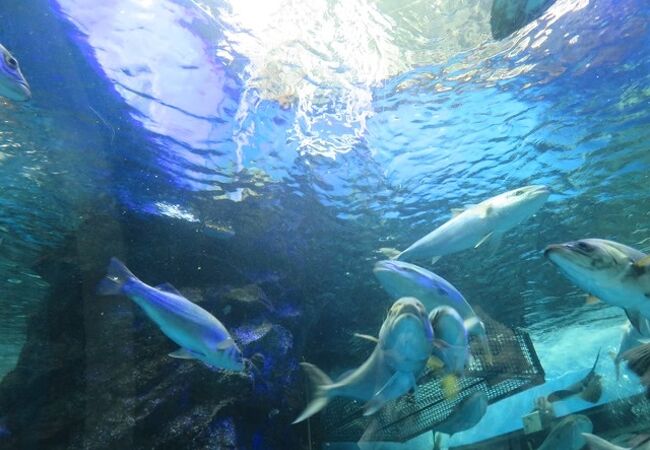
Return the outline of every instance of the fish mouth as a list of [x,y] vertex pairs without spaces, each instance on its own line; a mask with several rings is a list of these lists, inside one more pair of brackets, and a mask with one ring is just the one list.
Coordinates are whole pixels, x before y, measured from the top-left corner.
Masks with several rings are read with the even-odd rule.
[[548,187],[544,185],[533,185],[528,187],[528,195],[535,197],[545,196],[548,197],[552,192],[549,187]]
[[30,87],[28,83],[24,81],[15,79],[9,84],[4,84],[4,88],[0,90],[2,95],[13,101],[26,101],[30,100],[32,96]]
[[566,249],[564,244],[552,244],[547,246],[544,250],[543,254],[547,259],[551,259],[552,254],[563,253],[567,250]]
[[383,272],[387,271],[394,272],[397,268],[394,262],[390,260],[381,260],[383,261],[379,261],[374,265],[373,270],[374,273]]

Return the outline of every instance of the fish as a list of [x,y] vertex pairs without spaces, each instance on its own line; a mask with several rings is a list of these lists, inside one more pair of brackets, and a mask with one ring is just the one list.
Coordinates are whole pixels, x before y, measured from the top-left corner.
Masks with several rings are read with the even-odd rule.
[[650,436],[642,436],[641,439],[634,443],[632,447],[622,447],[611,443],[599,437],[589,433],[582,433],[582,434],[586,441],[589,449],[594,450],[650,450]]
[[543,254],[572,282],[590,295],[598,298],[607,304],[623,308],[630,322],[643,335],[644,318],[650,319],[650,257],[635,249],[616,242],[602,239],[584,239],[565,243],[548,245]]
[[454,210],[455,215],[449,220],[411,245],[395,257],[395,259],[411,262],[415,261],[430,260],[433,265],[440,257],[471,248],[476,248],[489,242],[493,250],[498,247],[504,233],[508,231],[534,214],[543,206],[550,194],[550,190],[544,185],[532,185],[523,187],[503,193],[488,199],[476,205],[471,205],[462,210]]
[[[638,346],[644,343],[645,337],[634,328],[631,323],[627,322],[624,326],[618,353],[610,353],[611,356],[615,365],[616,375],[617,380],[620,379],[620,364],[622,361],[622,355],[629,350]],[[645,327],[649,326],[646,322]],[[643,320],[647,322],[647,319]]]
[[469,362],[470,354],[468,334],[467,329],[462,319],[456,310],[448,306],[442,306],[434,309],[429,313],[429,320],[431,324],[434,336],[432,354],[444,362],[446,372],[450,373],[457,376],[463,376],[466,364]]
[[464,321],[471,321],[469,330],[469,334],[481,337],[486,335],[485,326],[461,293],[448,281],[436,274],[426,269],[411,263],[393,260],[382,260],[375,264],[373,272],[386,292],[393,298],[399,298],[407,296],[411,296],[420,300],[429,312],[439,306],[447,306],[455,309]]
[[415,388],[417,378],[422,374],[432,350],[433,332],[424,306],[417,298],[405,297],[394,302],[381,326],[373,352],[364,363],[357,368],[344,374],[340,379],[334,382],[315,365],[303,362],[301,365],[314,386],[312,399],[301,414],[294,420],[294,424],[304,421],[324,408],[330,400],[336,397],[352,398],[365,402],[363,415],[369,416],[381,409],[389,401],[395,399]]
[[0,43],[0,95],[13,101],[26,101],[30,99],[32,95],[30,86],[21,71],[18,60]]
[[558,422],[551,430],[541,445],[537,450],[580,450],[585,444],[585,439],[581,433],[591,433],[593,430],[593,425],[591,421],[587,416],[578,414],[567,416]]
[[550,402],[554,402],[566,399],[576,395],[589,402],[594,403],[598,402],[602,394],[602,385],[601,376],[596,373],[596,367],[598,363],[600,355],[600,350],[590,371],[583,379],[567,388],[567,389],[555,391],[547,396],[547,400]]
[[155,287],[150,286],[140,280],[117,258],[111,258],[106,276],[99,284],[97,289],[98,295],[125,295],[135,302],[166,336],[179,345],[179,349],[169,354],[172,358],[200,360],[209,367],[239,372],[243,370],[244,364],[242,353],[226,328],[220,321],[206,310],[185,298],[172,286],[168,283]]
[[466,397],[457,404],[447,418],[434,427],[434,431],[451,435],[470,429],[477,425],[486,413],[488,405],[488,399],[486,394],[482,391],[475,391]]
[[621,356],[622,360],[627,362],[627,367],[638,376],[641,378],[641,384],[647,388],[646,395],[650,398],[650,343],[647,342],[639,346],[631,349],[627,351]]
[[429,270],[408,262],[393,260],[381,260],[374,265],[373,272],[386,292],[393,298],[411,296],[416,298],[422,302],[429,312],[439,306],[447,306],[456,310],[466,325],[469,335],[478,338],[487,363],[491,366],[493,358],[488,342],[485,325],[458,289],[445,279]]

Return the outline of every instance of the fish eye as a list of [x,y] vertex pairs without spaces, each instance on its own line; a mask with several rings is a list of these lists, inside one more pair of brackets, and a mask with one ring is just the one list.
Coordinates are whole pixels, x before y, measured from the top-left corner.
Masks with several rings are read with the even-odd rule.
[[515,196],[520,196],[525,192],[522,190],[518,190],[515,192]]
[[15,70],[18,68],[18,64],[17,60],[10,55],[9,54],[5,54],[4,57],[5,62],[11,69]]
[[586,252],[590,252],[593,251],[593,247],[590,245],[584,242],[580,241],[579,243],[578,241],[577,247],[581,250]]

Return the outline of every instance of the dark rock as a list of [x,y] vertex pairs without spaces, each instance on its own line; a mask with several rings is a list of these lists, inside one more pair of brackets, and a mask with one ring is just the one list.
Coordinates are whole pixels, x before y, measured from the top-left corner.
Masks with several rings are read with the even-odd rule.
[[526,25],[542,15],[556,0],[493,0],[490,19],[491,31],[493,37],[498,40],[503,39]]

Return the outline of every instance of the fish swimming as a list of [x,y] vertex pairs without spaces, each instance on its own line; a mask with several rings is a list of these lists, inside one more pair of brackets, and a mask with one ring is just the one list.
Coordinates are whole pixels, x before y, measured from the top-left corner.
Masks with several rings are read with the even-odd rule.
[[0,95],[14,101],[25,101],[31,99],[31,90],[29,85],[22,73],[18,61],[6,48],[0,44]]
[[509,191],[488,199],[476,205],[471,206],[464,210],[456,210],[457,214],[448,221],[414,243],[394,258],[400,260],[413,261],[430,260],[434,263],[442,256],[468,249],[478,247],[488,242],[493,248],[497,248],[504,233],[530,217],[540,209],[546,201],[551,192],[546,186],[538,185],[532,185]]
[[553,427],[538,450],[580,450],[585,444],[585,439],[581,433],[591,433],[593,429],[592,421],[586,416],[577,414],[567,416],[564,418]]
[[486,413],[488,405],[487,395],[481,391],[475,391],[458,403],[448,417],[434,427],[434,431],[445,433],[451,435],[470,429],[477,425]]
[[601,239],[583,239],[578,241],[549,245],[543,253],[571,281],[589,294],[611,305],[623,308],[633,326],[643,334],[644,318],[650,319],[650,257],[639,251],[619,243]]
[[466,364],[469,362],[470,354],[468,335],[466,327],[462,319],[456,310],[448,306],[441,306],[432,310],[429,315],[429,320],[432,326],[434,337],[432,354],[444,362],[446,372],[463,377]]
[[[618,353],[614,354],[612,351],[611,355],[615,365],[616,375],[617,381],[620,377],[620,364],[622,360],[622,355],[629,350],[643,344],[646,338],[633,327],[631,323],[628,322],[623,329],[623,332],[619,346]],[[647,319],[642,319],[646,322],[642,328],[648,327]]]
[[293,423],[301,422],[322,410],[333,397],[345,397],[365,401],[364,415],[371,415],[383,407],[386,402],[397,398],[415,388],[417,379],[423,371],[432,349],[433,334],[425,308],[418,299],[405,297],[398,300],[393,304],[380,329],[376,345],[371,355],[361,366],[345,375],[335,383],[324,373],[314,365],[307,363],[301,363],[314,386],[314,394],[311,401],[300,415]]
[[644,344],[626,351],[621,357],[621,359],[627,362],[627,367],[637,375],[640,377],[642,385],[646,387],[646,396],[650,397],[650,343],[644,343]]
[[583,433],[583,436],[585,439],[590,450],[650,450],[650,436],[643,436],[638,440],[634,443],[632,447],[622,447],[611,443],[599,437],[589,433]]
[[179,349],[168,355],[174,358],[199,360],[211,367],[239,371],[244,367],[242,353],[223,324],[206,310],[186,299],[169,284],[154,287],[147,285],[130,272],[123,263],[116,258],[112,258],[109,264],[107,276],[99,283],[98,290],[99,295],[125,295],[141,307],[149,318],[156,323],[163,333],[178,345]]
[[602,394],[602,385],[601,376],[596,373],[596,367],[598,363],[600,355],[600,350],[590,371],[583,379],[567,388],[567,389],[555,391],[548,395],[547,400],[550,402],[554,402],[566,399],[575,395],[579,396],[583,399],[589,402],[594,403],[598,402]]
[[469,334],[481,337],[485,337],[485,327],[472,308],[462,295],[453,285],[443,278],[428,270],[411,263],[393,260],[382,260],[375,264],[373,271],[382,286],[392,298],[411,296],[421,301],[429,312],[439,306],[448,306],[456,310],[464,321],[471,321],[469,330]]

